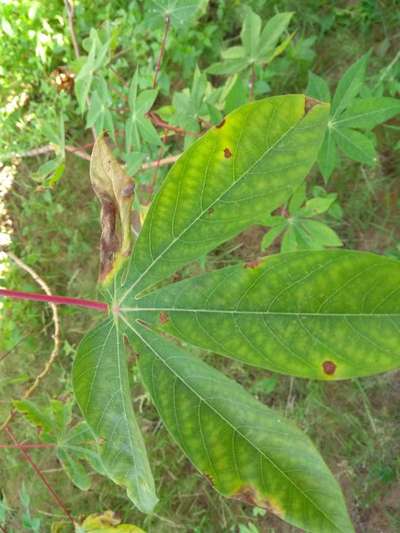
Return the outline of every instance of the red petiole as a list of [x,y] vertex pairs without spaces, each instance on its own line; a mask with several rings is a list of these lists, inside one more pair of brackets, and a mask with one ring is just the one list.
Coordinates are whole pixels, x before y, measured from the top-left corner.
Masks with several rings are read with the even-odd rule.
[[31,292],[17,291],[6,289],[0,289],[0,296],[17,299],[46,302],[61,305],[69,305],[83,307],[103,312],[108,312],[108,306],[105,302],[62,296],[44,294]]

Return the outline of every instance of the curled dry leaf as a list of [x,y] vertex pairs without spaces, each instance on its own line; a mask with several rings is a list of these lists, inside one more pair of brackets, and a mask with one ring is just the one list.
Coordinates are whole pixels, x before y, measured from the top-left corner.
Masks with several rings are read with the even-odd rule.
[[93,189],[101,203],[101,222],[102,232],[100,246],[100,281],[105,282],[112,271],[116,269],[122,260],[130,255],[131,245],[131,210],[134,192],[134,185],[131,179],[125,172],[114,156],[106,140],[103,135],[98,137],[93,149],[90,167],[90,176]]

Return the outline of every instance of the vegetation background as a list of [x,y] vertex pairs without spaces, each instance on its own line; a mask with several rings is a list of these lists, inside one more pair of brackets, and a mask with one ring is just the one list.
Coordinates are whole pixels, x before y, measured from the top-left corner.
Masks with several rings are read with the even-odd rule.
[[[346,70],[369,51],[368,67],[359,89],[360,96],[400,96],[400,4],[398,0],[322,1],[215,0],[189,3],[183,20],[171,1],[77,1],[73,4],[59,0],[3,0],[0,4],[0,241],[0,284],[14,289],[38,291],[34,279],[13,263],[6,252],[11,251],[45,280],[54,293],[96,298],[99,233],[99,206],[90,185],[88,160],[95,133],[106,128],[138,191],[137,212],[142,214],[168,168],[162,160],[180,153],[198,134],[219,121],[224,114],[251,98],[311,90],[316,81],[311,72],[325,79],[332,93]],[[49,434],[38,416],[23,416],[23,408],[12,402],[21,398],[48,359],[52,349],[53,325],[51,309],[40,304],[3,300],[0,306],[0,424],[16,406],[18,410],[10,425],[18,443],[43,443],[47,447],[29,449],[29,455],[76,521],[90,514],[112,510],[120,519],[152,532],[177,530],[199,532],[287,532],[295,530],[265,512],[219,496],[170,440],[134,371],[132,375],[134,405],[141,418],[160,497],[156,515],[145,517],[133,508],[122,490],[75,459],[69,467],[59,459],[60,435],[69,433],[82,419],[72,400],[70,368],[79,339],[96,318],[95,313],[66,307],[60,308],[61,344],[56,362],[31,398],[38,411],[56,419],[59,435]],[[398,372],[366,379],[332,383],[311,382],[244,367],[226,358],[212,360],[264,402],[290,417],[311,436],[342,485],[358,532],[400,532],[400,389]],[[400,161],[399,120],[392,118],[365,135],[378,155],[373,162],[344,150],[330,176],[316,167],[296,202],[299,207],[307,199],[320,198],[314,218],[323,234],[310,235],[313,247],[337,245],[400,257]],[[45,486],[4,430],[0,435],[0,525],[3,531],[72,531],[67,516],[53,502]],[[226,67],[230,47],[239,45],[244,18],[251,21],[250,9],[261,17],[262,26],[277,13],[294,13],[282,31],[280,53],[273,59]],[[282,237],[265,239],[266,227],[253,228],[191,268],[195,272],[279,251]],[[297,232],[288,247],[311,246]],[[294,203],[277,214],[289,219],[296,211]],[[254,36],[258,23],[253,16],[251,31]]]

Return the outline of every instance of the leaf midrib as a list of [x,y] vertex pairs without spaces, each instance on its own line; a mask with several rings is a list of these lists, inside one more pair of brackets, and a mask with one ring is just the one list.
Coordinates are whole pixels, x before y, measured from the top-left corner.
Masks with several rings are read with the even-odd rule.
[[[261,161],[287,136],[293,131],[304,118],[306,115],[304,114],[301,118],[278,139],[266,150],[263,153],[255,162],[211,203],[207,207],[202,210],[198,216],[194,218],[186,228],[182,230],[180,234],[170,242],[140,275],[132,285],[127,290],[123,295],[119,303],[121,306],[123,302],[127,297],[154,266],[174,245],[186,233],[203,217],[205,213],[217,203],[229,192],[245,178],[257,164]],[[149,288],[147,286],[142,289]],[[133,252],[132,257],[135,256]]]
[[134,334],[140,338],[153,353],[170,371],[178,379],[194,394],[202,401],[219,417],[230,427],[236,432],[247,442],[277,470],[284,477],[285,477],[288,481],[304,498],[310,502],[313,506],[329,523],[333,525],[335,529],[341,532],[338,527],[331,519],[299,486],[270,458],[252,442],[223,415],[211,404],[186,382],[183,377],[172,368],[150,343],[127,321],[123,315],[120,316],[128,327],[132,330]]
[[167,307],[159,306],[161,307],[129,308],[120,308],[122,318],[124,313],[161,312],[203,313],[220,314],[267,316],[277,317],[286,316],[297,318],[304,316],[308,317],[327,318],[344,318],[351,317],[374,318],[387,318],[391,319],[396,318],[400,318],[400,313],[379,313],[375,314],[369,313],[331,313],[295,312],[284,312],[262,311],[247,310],[225,309],[219,309],[185,308]]

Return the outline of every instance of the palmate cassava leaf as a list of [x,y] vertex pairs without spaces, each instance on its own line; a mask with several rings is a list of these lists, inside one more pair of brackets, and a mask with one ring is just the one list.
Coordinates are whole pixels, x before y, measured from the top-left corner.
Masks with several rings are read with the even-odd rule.
[[121,309],[129,321],[139,316],[156,325],[166,324],[168,331],[188,342],[206,349],[238,359],[246,363],[278,372],[311,379],[342,379],[369,375],[400,368],[400,261],[370,253],[338,250],[328,251],[307,251],[269,256],[259,264],[239,265],[222,269],[168,286],[137,300],[137,308]]
[[[288,199],[304,178],[315,160],[326,125],[329,106],[299,95],[275,97],[246,105],[234,112],[190,147],[169,172],[147,216],[126,272],[114,279],[113,287],[108,287],[111,316],[85,337],[79,348],[73,372],[75,394],[84,416],[98,440],[103,464],[109,477],[126,488],[131,499],[142,511],[150,512],[155,504],[154,485],[140,432],[134,417],[129,390],[127,363],[123,347],[123,334],[128,334],[139,353],[139,362],[144,380],[166,425],[198,468],[211,476],[216,487],[224,494],[241,498],[246,502],[267,507],[291,523],[317,533],[325,532],[353,531],[338,485],[309,440],[298,430],[255,401],[236,384],[143,326],[140,322],[160,317],[161,309],[138,308],[144,301],[168,289],[161,289],[141,298],[142,293],[180,268],[264,217]],[[193,306],[201,290],[200,285],[192,290]],[[211,449],[206,443],[214,443],[221,443]],[[207,275],[211,281],[219,272]],[[235,397],[242,409],[232,402]]]
[[329,533],[341,533],[353,531],[339,486],[309,439],[291,423],[286,421],[277,413],[258,402],[240,386],[196,357],[189,355],[135,321],[127,326],[135,348],[140,352],[139,365],[142,376],[160,415],[171,434],[198,469],[207,476],[216,489],[223,494],[269,510],[288,522],[309,531]]
[[[377,156],[375,150],[375,136],[369,130],[400,113],[400,99],[385,97],[373,97],[363,98],[357,97],[363,87],[367,64],[370,55],[368,52],[347,69],[339,82],[332,101],[331,114],[323,143],[318,158],[318,162],[322,175],[327,183],[338,162],[337,148],[350,159],[372,166],[377,162]],[[330,94],[328,85],[322,78],[310,72],[306,92],[309,96],[323,100],[330,101]],[[361,133],[358,129],[367,130],[368,134]]]
[[189,262],[196,259],[237,234],[252,224],[262,223],[263,217],[287,200],[309,171],[316,158],[328,119],[329,105],[307,99],[302,95],[288,95],[268,98],[245,105],[228,115],[219,126],[212,128],[183,154],[168,174],[153,202],[134,249],[123,286],[119,290],[117,301],[121,303],[148,287],[162,280]]

